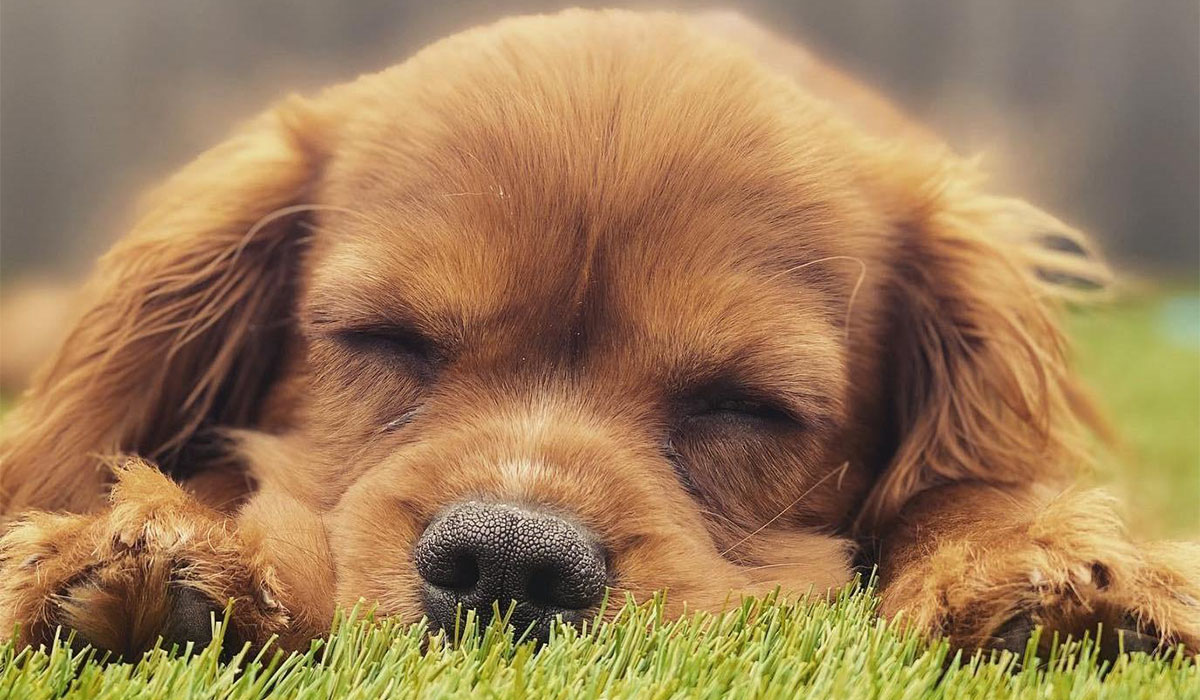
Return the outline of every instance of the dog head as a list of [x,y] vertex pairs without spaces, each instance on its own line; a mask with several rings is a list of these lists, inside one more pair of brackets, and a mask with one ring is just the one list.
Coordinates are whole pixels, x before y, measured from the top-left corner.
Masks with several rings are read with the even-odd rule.
[[[240,449],[261,489],[279,489],[326,515],[341,600],[373,599],[385,613],[411,616],[512,598],[530,622],[591,611],[605,586],[642,596],[665,587],[674,601],[717,608],[732,589],[836,587],[851,575],[847,534],[880,528],[908,495],[940,480],[971,478],[1013,482],[1040,476],[1070,450],[1077,402],[1042,295],[1044,279],[1064,270],[1085,281],[1100,274],[1096,261],[1025,245],[1038,237],[1079,240],[1071,230],[1028,205],[983,194],[971,167],[934,144],[877,139],[788,79],[671,16],[575,12],[506,22],[441,41],[397,68],[273,109],[182,171],[154,196],[142,221],[107,257],[96,282],[95,303],[42,376],[22,412],[8,458],[35,465],[95,451],[137,450],[174,469],[196,469],[196,448],[210,428],[239,428]],[[62,489],[57,477],[6,485],[11,503]]]

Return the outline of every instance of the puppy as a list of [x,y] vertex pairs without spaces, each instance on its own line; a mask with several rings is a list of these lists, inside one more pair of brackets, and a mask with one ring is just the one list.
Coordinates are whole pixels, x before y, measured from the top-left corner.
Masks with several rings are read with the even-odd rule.
[[182,170],[151,197],[139,222],[100,262],[85,312],[7,421],[0,470],[0,512],[12,523],[0,544],[0,627],[42,644],[63,624],[93,644],[130,655],[164,639],[206,641],[209,613],[233,599],[232,633],[242,641],[298,646],[326,629],[335,608],[365,598],[384,614],[452,629],[457,611],[515,604],[512,622],[545,639],[555,617],[574,623],[595,613],[606,590],[640,599],[666,588],[671,609],[720,609],[733,593],[829,591],[851,580],[854,566],[877,566],[883,613],[965,646],[1020,646],[1037,623],[1062,632],[1127,629],[1126,648],[1200,642],[1196,549],[1129,541],[1104,494],[1070,490],[1094,416],[1067,366],[1051,298],[1105,274],[1081,235],[1027,204],[986,193],[975,169],[871,93],[776,40],[762,58],[729,36],[762,36],[760,30],[730,17],[571,11],[505,21],[440,41],[396,68],[272,108]]

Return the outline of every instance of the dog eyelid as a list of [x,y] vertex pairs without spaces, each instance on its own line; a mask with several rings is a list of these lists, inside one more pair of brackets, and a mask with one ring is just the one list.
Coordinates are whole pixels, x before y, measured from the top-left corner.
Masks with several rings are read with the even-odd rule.
[[682,402],[682,417],[686,420],[727,417],[732,418],[743,418],[776,425],[790,424],[802,426],[807,423],[801,414],[790,407],[787,401],[763,395],[763,393],[739,388],[717,388],[710,387],[695,392]]
[[411,328],[390,325],[386,326],[368,326],[339,329],[331,334],[337,342],[352,349],[371,352],[382,352],[390,355],[397,354],[413,358],[432,365],[441,359],[442,353],[436,344]]
[[693,417],[704,416],[727,415],[751,418],[773,423],[799,423],[795,416],[787,410],[773,403],[750,399],[738,398],[727,398],[710,402],[694,413]]

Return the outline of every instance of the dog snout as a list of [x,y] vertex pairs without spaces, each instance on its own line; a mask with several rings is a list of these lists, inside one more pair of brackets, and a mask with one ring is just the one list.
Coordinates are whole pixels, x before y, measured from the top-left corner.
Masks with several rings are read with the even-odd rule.
[[422,581],[424,606],[432,621],[444,629],[454,630],[457,616],[473,609],[482,625],[491,619],[495,604],[502,614],[512,606],[510,621],[515,630],[545,642],[556,616],[576,625],[602,598],[607,580],[606,556],[596,537],[581,526],[549,512],[508,504],[471,501],[454,506],[440,514],[422,534],[414,551],[415,564]]

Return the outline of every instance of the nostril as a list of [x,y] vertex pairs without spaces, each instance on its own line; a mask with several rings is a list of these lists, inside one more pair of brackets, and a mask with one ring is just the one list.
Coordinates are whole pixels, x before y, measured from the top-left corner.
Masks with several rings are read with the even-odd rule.
[[547,609],[581,610],[597,604],[602,597],[607,577],[603,555],[591,547],[581,547],[572,549],[553,561],[530,565],[527,571],[523,590],[524,600]]
[[443,581],[430,581],[438,585],[458,591],[467,591],[475,588],[479,581],[480,575],[478,560],[474,555],[464,553],[451,558]]
[[417,566],[419,574],[426,583],[436,587],[460,593],[470,591],[478,585],[481,575],[478,557],[474,552],[442,548],[434,547],[424,552],[418,557]]
[[544,567],[535,568],[531,570],[526,586],[525,596],[528,601],[536,605],[550,607],[575,607],[571,605],[563,605],[560,594],[563,589],[562,575],[553,567]]

